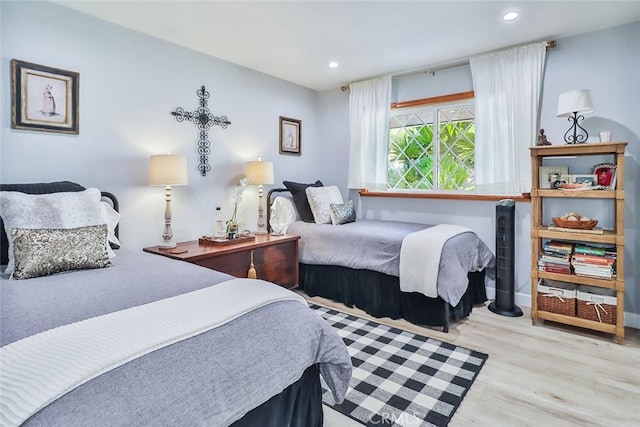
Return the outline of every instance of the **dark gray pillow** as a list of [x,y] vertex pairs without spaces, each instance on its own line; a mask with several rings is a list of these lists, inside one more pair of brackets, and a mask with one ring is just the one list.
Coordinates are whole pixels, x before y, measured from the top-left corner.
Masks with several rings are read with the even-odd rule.
[[301,219],[305,222],[314,223],[314,218],[307,197],[305,189],[308,187],[322,187],[323,183],[319,180],[315,182],[310,184],[287,181],[283,181],[283,184],[292,195],[294,203]]

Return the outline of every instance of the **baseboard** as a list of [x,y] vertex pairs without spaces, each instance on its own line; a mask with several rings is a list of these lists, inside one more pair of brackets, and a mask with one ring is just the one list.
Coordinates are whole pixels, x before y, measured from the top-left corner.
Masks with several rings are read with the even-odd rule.
[[[624,317],[624,322],[625,326],[633,328],[640,329],[640,314],[625,312]],[[516,292],[514,296],[515,304],[520,307],[531,307],[531,298],[530,294]],[[495,288],[491,287],[487,287],[487,298],[491,300],[495,300]]]

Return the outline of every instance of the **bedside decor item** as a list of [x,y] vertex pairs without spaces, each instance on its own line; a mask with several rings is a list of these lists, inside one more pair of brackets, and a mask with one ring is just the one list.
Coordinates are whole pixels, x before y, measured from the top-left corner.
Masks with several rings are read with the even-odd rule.
[[246,163],[246,177],[249,184],[258,185],[258,212],[257,229],[254,234],[267,234],[267,229],[264,218],[263,197],[263,185],[270,185],[274,184],[273,162],[264,161],[259,157],[257,161],[251,161]]
[[199,244],[206,246],[223,246],[253,241],[255,240],[255,235],[242,235],[236,237],[232,239],[217,239],[210,236],[203,236],[198,239]]
[[243,177],[237,185],[234,191],[234,195],[233,202],[234,207],[231,218],[226,224],[226,229],[227,239],[234,239],[238,237],[239,231],[239,224],[237,221],[237,209],[238,205],[242,200],[242,195],[247,185],[248,181],[246,177]]
[[187,163],[185,157],[176,155],[167,154],[165,155],[154,155],[150,157],[149,178],[149,184],[152,186],[165,186],[165,211],[164,215],[165,221],[165,225],[163,233],[163,242],[159,244],[159,248],[176,248],[176,243],[172,241],[173,235],[171,227],[171,200],[172,186],[188,185]]
[[12,59],[11,64],[12,86],[12,119],[11,128],[18,129],[73,134],[79,134],[79,73]]
[[248,271],[247,278],[254,279],[258,278],[257,277],[257,274],[254,263],[254,257],[253,250],[251,250],[250,255],[250,266]]
[[611,163],[601,163],[593,166],[593,173],[597,178],[597,184],[605,187],[608,189],[614,190],[616,187],[617,169],[615,164]]
[[576,212],[570,212],[566,213],[560,217],[553,217],[552,220],[554,224],[558,227],[577,229],[584,229],[588,230],[592,229],[597,225],[598,221],[588,217],[580,214]]
[[611,142],[611,138],[612,132],[610,131],[600,131],[600,142],[602,143],[606,143]]
[[588,187],[594,187],[599,186],[597,176],[594,174],[570,174],[569,179],[571,184],[580,184],[585,185]]
[[539,166],[539,189],[547,189],[556,188],[554,185],[556,182],[562,179],[562,177],[568,175],[568,166]]
[[226,238],[226,228],[224,216],[222,212],[220,207],[216,207],[216,210],[214,216],[214,228],[212,237],[215,239],[222,240]]
[[301,155],[301,120],[298,120],[280,116],[280,139],[279,152],[282,154],[292,154]]
[[536,145],[538,146],[547,145],[552,145],[547,139],[546,135],[544,133],[544,129],[540,129],[538,133],[537,141]]
[[557,117],[567,117],[572,124],[565,134],[564,139],[567,144],[586,143],[588,138],[588,132],[577,123],[581,120],[584,120],[584,116],[579,114],[593,113],[594,109],[593,102],[591,96],[590,90],[575,90],[566,92],[560,94],[558,104]]
[[199,162],[198,169],[203,177],[212,169],[208,162],[208,157],[211,152],[210,146],[210,142],[208,138],[208,132],[212,125],[217,125],[224,129],[231,123],[226,116],[214,116],[210,111],[208,107],[208,101],[210,94],[203,85],[196,93],[200,100],[200,106],[192,112],[186,111],[180,107],[176,108],[171,114],[179,122],[186,120],[193,122],[198,128],[200,132],[200,137],[198,141],[198,147],[197,151],[199,155]]

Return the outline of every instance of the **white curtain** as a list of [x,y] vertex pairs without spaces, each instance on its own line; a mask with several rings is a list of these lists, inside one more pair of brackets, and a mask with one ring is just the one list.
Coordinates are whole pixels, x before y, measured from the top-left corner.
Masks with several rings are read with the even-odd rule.
[[387,190],[387,170],[388,148],[389,119],[391,99],[391,76],[350,84],[350,151],[348,177],[348,189],[358,189]]
[[470,60],[475,96],[476,146],[476,190],[481,193],[505,194],[517,194],[531,191],[531,164],[529,147],[535,145],[536,140],[539,108],[546,52],[546,43],[542,42],[510,49],[493,54],[484,55]]

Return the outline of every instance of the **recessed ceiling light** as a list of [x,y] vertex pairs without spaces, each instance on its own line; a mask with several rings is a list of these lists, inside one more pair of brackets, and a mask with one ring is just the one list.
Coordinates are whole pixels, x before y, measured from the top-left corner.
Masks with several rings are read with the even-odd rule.
[[340,65],[335,61],[331,61],[329,64],[329,67],[332,68],[336,68]]
[[502,19],[505,21],[511,21],[516,19],[519,15],[519,13],[514,11],[510,11],[503,14]]

